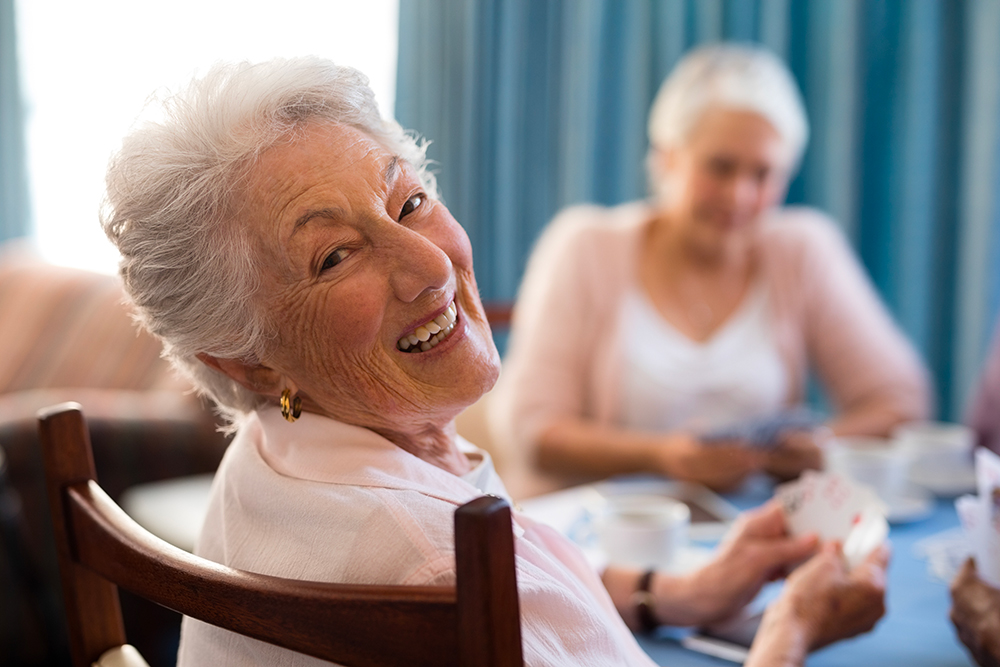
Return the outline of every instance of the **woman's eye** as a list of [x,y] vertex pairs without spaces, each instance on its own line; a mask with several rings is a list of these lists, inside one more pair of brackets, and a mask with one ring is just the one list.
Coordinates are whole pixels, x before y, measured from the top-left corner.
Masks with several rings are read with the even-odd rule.
[[347,258],[347,251],[343,249],[336,249],[326,257],[320,271],[325,271],[334,267]]
[[708,166],[710,171],[716,176],[725,178],[730,176],[736,171],[736,166],[733,161],[723,158],[715,158],[710,160],[709,161]]
[[400,213],[400,219],[411,213],[423,204],[425,196],[422,194],[417,194],[410,197],[404,204]]

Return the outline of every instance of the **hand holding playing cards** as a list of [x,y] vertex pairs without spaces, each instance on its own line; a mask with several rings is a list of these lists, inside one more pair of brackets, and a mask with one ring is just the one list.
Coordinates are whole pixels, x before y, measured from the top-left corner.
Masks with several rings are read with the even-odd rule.
[[815,536],[807,535],[793,538],[788,536],[780,503],[772,502],[743,514],[722,544],[718,555],[713,561],[692,575],[692,587],[698,591],[697,605],[690,623],[705,624],[719,621],[735,614],[753,599],[764,584],[779,577],[814,554],[818,544]]
[[836,641],[871,630],[885,611],[884,598],[889,549],[885,544],[875,549],[858,566],[848,570],[838,542],[825,543],[820,552],[789,576],[781,597],[769,607],[762,621],[745,667],[784,665],[802,665],[808,652]]
[[775,497],[782,505],[788,530],[791,535],[817,534],[824,541],[835,540],[843,544],[843,552],[849,566],[858,565],[870,553],[882,544],[888,537],[889,527],[884,515],[884,505],[870,488],[860,485],[837,473],[806,471],[798,480],[779,486],[775,492]]
[[836,641],[871,630],[885,612],[884,599],[887,569],[891,550],[884,544],[875,549],[857,566],[849,571],[838,542],[828,542],[817,555],[790,576],[781,600],[797,617],[806,621],[810,634],[810,649],[816,649]]
[[673,436],[662,450],[662,472],[676,479],[700,483],[716,491],[726,491],[735,488],[751,473],[761,469],[764,463],[765,453],[742,446],[738,441],[728,441],[705,445],[701,443],[692,436]]
[[821,470],[823,466],[823,454],[820,444],[820,440],[827,437],[825,428],[815,430],[802,430],[786,431],[779,436],[778,445],[774,448],[768,451],[764,470],[781,480],[789,480],[797,477],[806,470]]
[[1000,667],[1000,590],[988,585],[978,576],[974,560],[969,557],[951,585],[951,592],[953,603],[950,616],[960,638],[981,667]]

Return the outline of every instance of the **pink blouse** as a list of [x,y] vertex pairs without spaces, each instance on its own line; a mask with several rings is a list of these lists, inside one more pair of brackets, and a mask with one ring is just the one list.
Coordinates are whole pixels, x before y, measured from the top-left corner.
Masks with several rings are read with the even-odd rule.
[[[275,407],[251,415],[241,427],[216,474],[208,515],[196,550],[199,555],[233,567],[271,575],[319,581],[378,584],[437,585],[454,584],[453,513],[458,506],[484,493],[507,494],[486,453],[459,441],[471,459],[481,458],[478,474],[470,476],[480,487],[411,455],[372,431],[307,413],[293,424],[286,422]],[[526,665],[612,665],[649,667],[653,665],[620,618],[602,584],[579,550],[554,530],[514,512],[515,551]],[[183,620],[179,665],[315,665],[329,664],[187,618]]]

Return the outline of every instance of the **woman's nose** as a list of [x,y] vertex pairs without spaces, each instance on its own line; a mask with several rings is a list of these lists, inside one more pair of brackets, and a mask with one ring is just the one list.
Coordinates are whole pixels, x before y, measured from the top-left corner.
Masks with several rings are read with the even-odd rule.
[[426,292],[444,289],[449,284],[453,271],[452,262],[444,250],[427,237],[417,232],[399,227],[400,234],[393,246],[390,268],[390,285],[396,297],[402,301],[411,302]]
[[760,189],[756,179],[749,175],[737,175],[731,179],[727,193],[731,203],[735,208],[742,209],[754,207],[759,197]]

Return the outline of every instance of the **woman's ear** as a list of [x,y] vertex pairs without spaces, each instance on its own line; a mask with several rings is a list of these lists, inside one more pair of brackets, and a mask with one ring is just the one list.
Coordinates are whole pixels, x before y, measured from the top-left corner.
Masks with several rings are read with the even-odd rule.
[[281,374],[267,366],[235,359],[220,358],[204,353],[199,353],[195,356],[204,364],[228,377],[252,392],[263,395],[277,397],[284,388]]
[[675,146],[671,146],[673,147],[657,149],[658,158],[661,170],[665,173],[673,172],[677,167],[679,159],[679,149]]
[[678,157],[677,147],[664,148],[652,147],[648,156],[647,168],[649,173],[651,193],[658,199],[662,201],[670,201],[670,188],[671,174],[676,168]]

